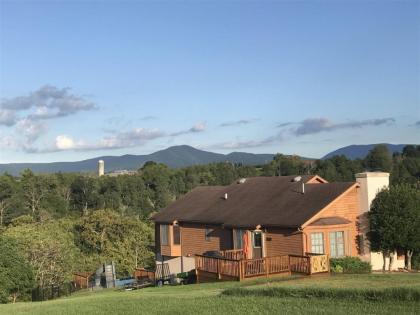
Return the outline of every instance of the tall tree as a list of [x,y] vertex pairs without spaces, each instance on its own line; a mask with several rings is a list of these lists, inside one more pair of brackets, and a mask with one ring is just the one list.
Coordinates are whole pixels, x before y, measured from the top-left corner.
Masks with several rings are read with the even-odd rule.
[[34,218],[38,218],[40,214],[42,200],[44,199],[48,191],[47,183],[42,175],[35,175],[31,170],[27,169],[22,172],[21,179],[22,191],[25,204],[26,207]]
[[408,185],[397,185],[381,191],[372,202],[372,206],[369,214],[370,232],[367,234],[371,244],[371,250],[381,251],[384,255],[391,254],[389,268],[392,269],[393,257],[392,253],[398,250],[404,250],[407,258],[407,268],[411,268],[411,258],[413,253],[420,250],[420,194],[419,189]]
[[30,266],[22,255],[17,251],[16,244],[12,239],[0,235],[0,303],[6,303],[11,300],[14,304],[18,298],[22,296],[28,296],[34,284],[33,272]]
[[87,176],[80,175],[76,177],[71,186],[72,195],[72,199],[74,204],[77,209],[81,211],[82,215],[87,216],[89,213],[89,209],[95,207],[97,204],[98,191],[97,182],[94,178]]
[[369,152],[365,159],[365,165],[369,170],[374,171],[381,171],[388,172],[391,170],[392,166],[392,155],[390,151],[388,149],[386,145],[382,144],[378,145],[377,145],[371,150]]
[[12,177],[7,175],[4,175],[0,176],[0,227],[3,226],[6,213],[9,209],[14,190],[14,182]]

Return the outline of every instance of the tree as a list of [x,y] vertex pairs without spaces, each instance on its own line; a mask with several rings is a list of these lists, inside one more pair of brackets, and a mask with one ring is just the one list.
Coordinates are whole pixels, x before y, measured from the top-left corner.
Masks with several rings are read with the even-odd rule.
[[11,300],[15,303],[18,298],[28,296],[34,284],[32,269],[25,259],[17,251],[15,242],[11,239],[0,235],[0,302],[5,303]]
[[3,226],[6,213],[10,206],[10,202],[13,195],[13,180],[10,176],[4,175],[0,177],[0,227]]
[[121,275],[127,276],[132,273],[139,264],[146,266],[150,264],[153,253],[150,247],[153,239],[153,230],[151,226],[135,218],[123,217],[113,211],[107,210],[97,210],[88,216],[83,218],[75,227],[75,233],[77,236],[77,243],[84,253],[97,256],[97,264],[102,263],[105,261],[115,261],[117,265],[117,272]]
[[309,170],[308,166],[304,163],[300,157],[296,156],[289,156],[281,154],[277,154],[273,159],[264,169],[264,175],[269,176],[283,176],[292,175],[307,174]]
[[381,191],[372,202],[372,206],[369,215],[370,232],[368,234],[372,250],[380,251],[385,255],[390,255],[390,262],[389,269],[392,269],[393,257],[393,253],[397,250],[405,250],[407,260],[406,267],[411,270],[411,258],[413,253],[420,250],[420,193],[417,188],[406,185],[397,185]]
[[391,170],[392,166],[392,155],[391,153],[388,149],[386,145],[382,144],[378,145],[377,145],[371,150],[369,152],[365,159],[365,166],[372,171],[383,171],[388,172]]
[[35,278],[38,285],[42,287],[55,285],[59,285],[66,281],[71,279],[73,272],[77,271],[78,263],[81,254],[74,242],[74,235],[71,233],[73,224],[69,221],[63,220],[50,222],[34,223],[26,224],[22,222],[15,226],[8,228],[4,234],[15,241],[17,249],[21,255],[25,257],[33,269]]
[[22,190],[24,200],[26,208],[30,211],[33,217],[36,218],[39,214],[41,207],[41,202],[45,196],[48,190],[47,187],[47,183],[41,175],[39,176],[35,175],[31,170],[27,169],[22,172],[21,180]]
[[72,197],[75,207],[81,211],[84,216],[88,215],[89,208],[96,206],[98,194],[97,193],[98,189],[97,188],[97,182],[92,178],[87,176],[79,175],[73,182],[71,186]]

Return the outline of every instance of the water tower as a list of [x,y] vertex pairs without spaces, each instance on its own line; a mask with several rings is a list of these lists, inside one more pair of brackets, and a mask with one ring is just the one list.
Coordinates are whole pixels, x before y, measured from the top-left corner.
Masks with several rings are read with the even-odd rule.
[[103,160],[99,160],[98,163],[98,175],[99,177],[104,175],[105,169],[104,162]]

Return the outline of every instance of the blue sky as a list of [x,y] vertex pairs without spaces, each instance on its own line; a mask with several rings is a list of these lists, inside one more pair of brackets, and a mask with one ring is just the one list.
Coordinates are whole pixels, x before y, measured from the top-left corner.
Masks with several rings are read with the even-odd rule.
[[185,144],[221,153],[236,151],[297,154],[318,158],[340,146],[381,142],[400,143],[418,143],[420,132],[420,7],[419,1],[301,1],[297,2],[269,1],[158,1],[1,1],[0,6],[0,164],[5,162],[76,160],[102,155],[145,154],[173,145]]

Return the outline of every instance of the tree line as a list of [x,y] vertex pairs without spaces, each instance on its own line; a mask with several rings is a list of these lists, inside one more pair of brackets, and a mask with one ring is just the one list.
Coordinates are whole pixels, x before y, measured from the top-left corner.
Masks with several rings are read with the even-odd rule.
[[[36,174],[26,169],[18,178],[7,174],[0,175],[0,302],[29,298],[30,287],[39,286],[54,286],[70,280],[74,271],[94,271],[101,263],[112,260],[116,262],[119,277],[130,275],[137,266],[153,266],[154,232],[150,216],[198,185],[227,185],[241,178],[260,176],[271,176],[305,174],[317,174],[329,181],[353,181],[355,173],[370,170],[390,171],[392,187],[406,186],[418,192],[420,176],[420,146],[406,146],[401,154],[391,154],[385,146],[378,146],[371,150],[365,159],[350,160],[341,155],[324,160],[304,160],[296,156],[276,155],[270,163],[256,167],[229,163],[215,163],[175,169],[153,162],[146,162],[134,175],[108,176],[98,177],[92,174]],[[392,248],[411,250],[410,255],[417,251],[402,245],[403,241],[394,244],[381,239],[379,249],[390,253]],[[380,229],[372,226],[379,235],[383,234]]]

